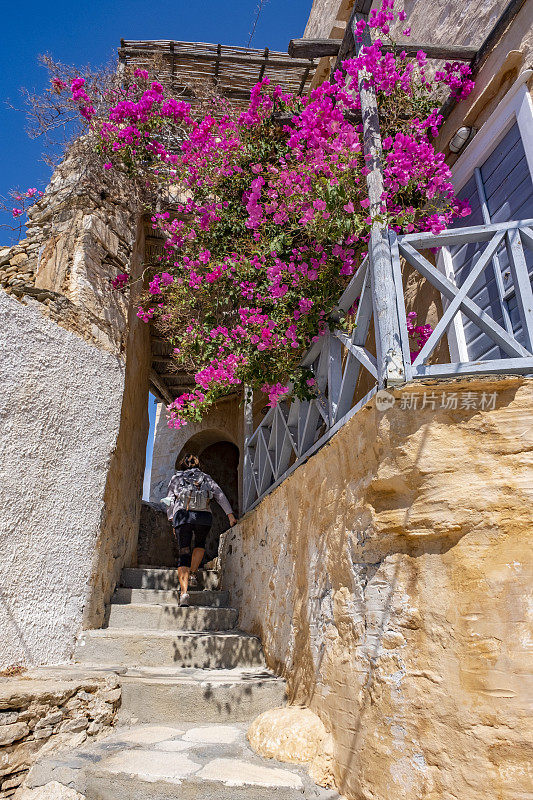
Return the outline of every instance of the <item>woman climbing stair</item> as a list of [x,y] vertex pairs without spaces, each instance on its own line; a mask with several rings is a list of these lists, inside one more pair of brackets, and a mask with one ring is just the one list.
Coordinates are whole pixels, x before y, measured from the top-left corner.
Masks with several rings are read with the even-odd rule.
[[[212,524],[212,515],[210,511],[210,502],[215,499],[227,515],[231,526],[235,525],[237,521],[227,498],[218,484],[207,474],[202,471],[197,456],[189,454],[181,458],[176,472],[169,483],[168,494],[162,501],[168,506],[167,514],[173,525],[174,537],[174,548],[178,569],[178,576],[181,590],[180,605],[185,606],[189,605],[188,587],[191,572],[194,574],[200,565],[205,552],[205,543]],[[191,548],[194,535],[194,549]]]

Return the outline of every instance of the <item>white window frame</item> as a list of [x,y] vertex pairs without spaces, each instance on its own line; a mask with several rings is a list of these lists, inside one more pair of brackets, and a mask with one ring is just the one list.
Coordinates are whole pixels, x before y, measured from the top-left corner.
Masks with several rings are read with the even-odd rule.
[[[529,69],[522,72],[493,112],[451,168],[453,185],[458,193],[474,174],[474,170],[480,167],[516,122],[518,125],[530,173],[533,181],[533,102],[526,83],[533,75],[533,70]],[[470,361],[464,331],[462,315],[458,313],[454,318],[448,329],[448,340],[451,362]],[[448,251],[439,251],[437,266],[451,281],[455,282],[452,258]],[[443,301],[444,308],[448,305]]]

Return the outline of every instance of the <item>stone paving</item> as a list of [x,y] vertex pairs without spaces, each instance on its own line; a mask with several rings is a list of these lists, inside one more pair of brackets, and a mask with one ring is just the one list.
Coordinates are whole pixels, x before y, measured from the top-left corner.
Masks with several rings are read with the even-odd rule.
[[26,782],[27,787],[36,788],[56,781],[92,800],[164,800],[168,798],[194,798],[198,800],[235,800],[242,797],[251,800],[265,800],[275,797],[291,800],[336,800],[340,798],[337,792],[317,787],[302,768],[265,760],[254,754],[246,740],[247,723],[232,725],[184,725],[173,727],[147,725],[119,728],[105,738],[72,751],[50,757],[34,765]]

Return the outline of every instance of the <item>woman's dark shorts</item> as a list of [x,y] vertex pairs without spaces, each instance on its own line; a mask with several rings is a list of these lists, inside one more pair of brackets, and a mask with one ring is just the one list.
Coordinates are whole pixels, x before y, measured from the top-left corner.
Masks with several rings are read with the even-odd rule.
[[174,552],[178,567],[190,567],[192,554],[192,540],[194,535],[194,547],[205,549],[206,538],[209,532],[212,522],[212,514],[207,511],[188,511],[184,509],[180,509],[175,512],[173,520],[174,534]]

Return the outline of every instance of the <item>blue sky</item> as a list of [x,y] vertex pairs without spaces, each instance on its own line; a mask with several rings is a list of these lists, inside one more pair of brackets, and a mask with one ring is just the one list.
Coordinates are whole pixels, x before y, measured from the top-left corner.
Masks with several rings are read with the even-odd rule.
[[[4,3],[2,11],[2,46],[0,54],[0,195],[5,196],[9,189],[44,188],[50,175],[49,169],[41,160],[43,147],[39,140],[30,141],[25,132],[26,125],[24,115],[7,107],[6,100],[21,106],[20,87],[40,90],[46,87],[46,72],[36,63],[37,54],[48,52],[63,63],[81,65],[104,65],[114,58],[121,39],[167,39],[214,42],[224,44],[247,45],[259,0],[182,0],[151,2],[144,0],[93,0],[83,3],[60,1],[25,0],[26,2]],[[266,0],[256,30],[252,46],[286,50],[289,38],[302,36],[313,0]],[[2,230],[0,245],[10,242],[10,232]],[[11,222],[5,216],[3,222]]]
[[[26,0],[26,2],[4,4],[2,11],[2,46],[0,54],[0,195],[5,197],[10,189],[45,188],[50,176],[50,170],[41,160],[44,145],[38,140],[30,140],[26,133],[26,121],[23,113],[10,109],[8,103],[21,107],[20,87],[40,91],[46,88],[46,72],[37,64],[37,55],[47,53],[66,64],[100,66],[108,63],[114,58],[121,39],[172,39],[186,41],[200,41],[247,46],[258,6],[258,0],[182,0],[151,2],[143,0],[94,0],[84,3],[58,1]],[[302,36],[313,0],[268,0],[263,5],[252,43],[252,47],[286,50],[289,39]],[[155,404],[150,394],[149,408],[150,422],[145,479],[145,494],[150,467],[155,411]],[[14,234],[3,228],[0,232],[0,246],[11,243]],[[12,223],[11,217],[0,214],[0,223]]]
[[143,499],[148,500],[150,491],[150,479],[152,459],[154,432],[155,427],[156,403],[154,396],[149,392],[149,402],[148,406],[149,416],[149,432],[147,442],[145,471],[143,483]]

